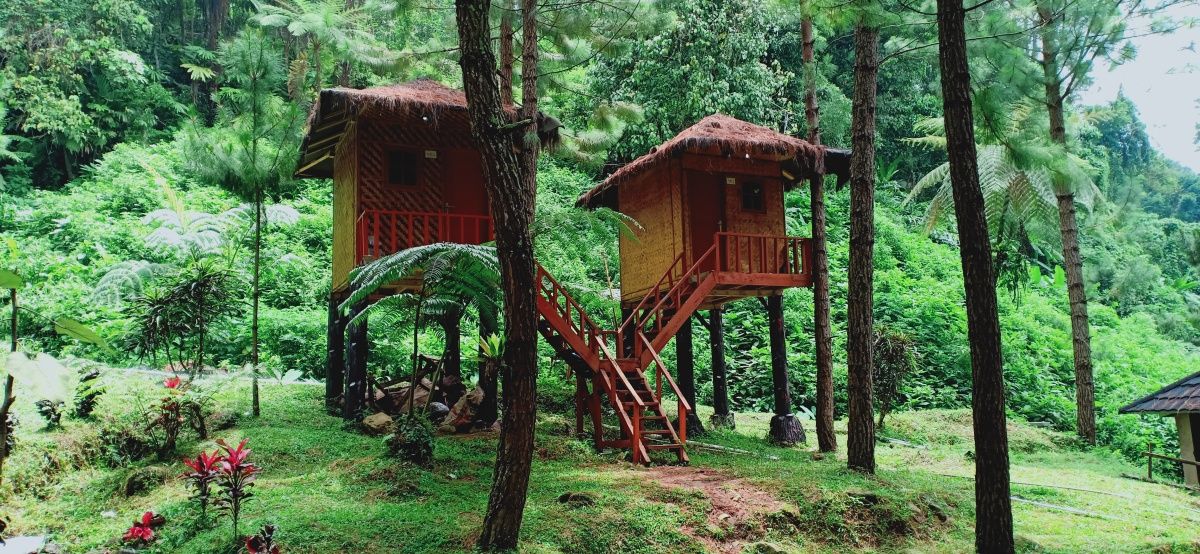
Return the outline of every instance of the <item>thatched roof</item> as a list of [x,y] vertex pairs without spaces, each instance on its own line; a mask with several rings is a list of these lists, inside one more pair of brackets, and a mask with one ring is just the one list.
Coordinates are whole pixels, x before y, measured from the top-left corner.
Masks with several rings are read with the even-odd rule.
[[448,111],[457,112],[465,117],[467,104],[465,94],[431,79],[419,79],[406,83],[357,89],[339,87],[322,90],[309,115],[307,132],[300,149],[300,158],[296,175],[300,177],[331,177],[333,152],[348,124],[358,113],[369,113],[383,117],[401,118],[405,116],[426,117]]
[[1196,372],[1151,394],[1141,398],[1120,409],[1118,413],[1156,413],[1163,414],[1186,413],[1200,413],[1200,372]]
[[[615,207],[615,192],[618,186],[654,169],[667,160],[688,153],[782,163],[797,181],[827,171],[827,149],[764,127],[721,114],[709,116],[611,174],[607,179],[580,197],[576,204],[582,207]],[[847,151],[828,151],[838,158],[832,165],[842,167],[842,157],[848,157]]]

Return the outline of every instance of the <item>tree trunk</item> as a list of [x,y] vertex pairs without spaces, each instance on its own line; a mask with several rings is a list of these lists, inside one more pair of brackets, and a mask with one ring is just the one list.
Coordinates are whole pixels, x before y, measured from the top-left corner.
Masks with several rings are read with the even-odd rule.
[[327,337],[327,351],[326,388],[325,396],[327,413],[335,414],[337,409],[337,398],[343,394],[345,386],[345,320],[338,311],[339,302],[335,296],[331,295],[329,302]]
[[[254,417],[259,417],[261,412],[259,382],[260,362],[259,333],[259,315],[261,291],[260,287],[263,213],[263,194],[259,183],[256,187],[255,208],[255,221],[252,296],[252,349],[251,353],[252,373],[252,413]],[[257,151],[257,139],[255,139],[254,150]],[[253,157],[257,162],[257,152]]]
[[17,289],[10,289],[11,316],[10,320],[11,342],[11,352],[16,352],[18,347],[19,310],[18,305],[18,300]]
[[870,474],[875,472],[875,430],[872,410],[873,336],[873,279],[874,209],[876,88],[878,67],[879,30],[860,21],[855,32],[855,78],[852,114],[852,145],[850,195],[850,248],[847,303],[849,416],[848,431],[848,467]]
[[791,446],[806,441],[804,430],[800,422],[791,412],[791,398],[787,368],[786,340],[782,295],[773,295],[768,297],[766,303],[768,314],[774,405],[773,410],[774,414],[770,422],[768,438],[770,443],[779,446]]
[[966,300],[969,339],[973,372],[972,381],[973,426],[976,458],[976,551],[989,553],[1008,553],[1014,551],[1000,329],[984,200],[979,181],[970,91],[970,81],[962,0],[938,0],[938,21],[945,127]]
[[497,66],[489,27],[490,0],[456,0],[456,17],[460,47],[460,61],[473,136],[483,158],[485,182],[496,227],[496,243],[500,260],[505,321],[503,420],[491,491],[478,547],[484,550],[508,550],[517,546],[531,468],[536,406],[537,318],[533,243],[530,231],[534,210],[537,148],[536,133],[536,101],[537,55],[536,0],[522,1],[523,53],[522,71],[523,87],[521,122],[510,122],[503,107],[496,75]]
[[724,327],[723,320],[723,308],[719,307],[709,310],[709,324],[712,367],[713,393],[713,403],[714,413],[710,421],[713,427],[734,429],[736,425],[734,414],[730,410],[728,394],[727,371],[725,356]]
[[438,320],[445,336],[445,344],[442,357],[444,377],[453,378],[461,382],[462,376],[461,337],[460,322],[463,315],[459,312],[445,315]]
[[[821,175],[810,179],[811,235],[813,259],[814,333],[816,373],[816,429],[819,452],[829,452],[837,450],[837,441],[834,429],[834,413],[832,363],[832,334],[829,317],[830,311],[830,302],[828,258],[826,240],[826,214],[824,200],[824,180]],[[814,62],[814,41],[811,15],[806,13],[802,21],[802,58],[804,65],[806,90],[805,99],[805,111],[809,142],[815,145],[820,144],[819,109],[816,94],[816,68]],[[811,8],[806,1],[805,10]]]
[[692,321],[689,317],[675,336],[677,374],[677,384],[683,396],[692,408],[687,417],[687,428],[688,434],[703,434],[704,430],[701,421],[696,414],[695,373]]
[[[1076,392],[1077,434],[1093,446],[1096,442],[1093,370],[1091,356],[1089,319],[1079,244],[1077,219],[1073,192],[1068,183],[1056,183],[1061,238],[1071,318]],[[1041,25],[1042,64],[1045,90],[1045,98],[1050,126],[1050,137],[1053,142],[1066,147],[1065,113],[1059,71],[1057,38],[1054,31],[1053,13],[1048,7],[1038,6],[1038,12]]]

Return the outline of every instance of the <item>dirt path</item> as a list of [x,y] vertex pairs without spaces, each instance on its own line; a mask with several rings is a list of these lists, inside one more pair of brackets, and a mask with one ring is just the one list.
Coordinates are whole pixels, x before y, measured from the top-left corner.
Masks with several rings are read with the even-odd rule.
[[[745,545],[760,538],[765,530],[764,516],[794,507],[778,499],[771,493],[758,487],[743,479],[733,477],[723,472],[705,468],[674,466],[654,466],[638,473],[646,480],[671,489],[701,493],[709,500],[711,507],[706,515],[709,529],[683,528],[684,532],[705,544],[709,551],[724,554],[735,554],[740,552]],[[719,528],[721,532],[711,532]]]

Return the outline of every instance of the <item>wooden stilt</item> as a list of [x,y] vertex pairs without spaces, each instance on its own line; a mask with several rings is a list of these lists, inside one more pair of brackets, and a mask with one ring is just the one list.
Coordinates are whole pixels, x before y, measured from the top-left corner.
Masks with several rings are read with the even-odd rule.
[[[692,322],[690,318],[680,328],[675,337],[677,364],[677,384],[681,392],[690,406],[696,407],[695,395],[694,355]],[[686,428],[694,435],[704,434],[704,430],[700,420],[694,408],[687,415],[687,423]]]
[[[369,351],[367,332],[368,328],[366,316],[362,316],[348,326],[349,343],[347,351],[348,359],[346,378],[346,391],[343,402],[343,418],[352,421],[358,421],[362,419],[367,388],[367,363]],[[354,307],[348,317],[353,318],[365,310],[366,306],[365,302]]]
[[725,354],[723,315],[723,308],[718,307],[709,310],[709,324],[712,367],[713,397],[714,414],[709,422],[715,427],[735,428],[735,416],[730,410],[728,395],[727,372]]
[[799,421],[791,412],[791,400],[787,370],[786,339],[783,312],[782,295],[768,296],[766,303],[769,321],[770,343],[774,400],[774,414],[770,423],[769,439],[772,444],[783,446],[790,446],[806,441],[804,430]]
[[343,393],[345,386],[345,320],[338,309],[339,300],[336,295],[331,294],[329,301],[327,339],[326,389],[325,398],[327,411],[332,415],[336,415],[339,409],[338,404],[338,399]]

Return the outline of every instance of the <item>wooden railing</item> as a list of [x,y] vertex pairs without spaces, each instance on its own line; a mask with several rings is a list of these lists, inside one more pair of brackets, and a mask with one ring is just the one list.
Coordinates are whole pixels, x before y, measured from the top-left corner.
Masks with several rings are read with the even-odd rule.
[[720,272],[797,275],[812,275],[812,247],[811,240],[807,238],[743,233],[717,232],[714,242],[717,247],[717,253],[714,269]]
[[583,308],[545,268],[538,264],[536,270],[536,281],[538,294],[553,306],[555,314],[561,321],[565,322],[576,339],[582,342],[586,351],[598,355],[606,345],[604,340],[614,332],[604,330],[589,317]]
[[692,408],[670,374],[661,358],[655,350],[649,339],[643,333],[638,333],[640,340],[653,355],[653,360],[656,367],[655,372],[655,385],[656,389],[655,396],[661,404],[663,396],[663,384],[666,383],[677,399],[677,418],[679,427],[677,433],[667,421],[667,427],[671,432],[674,441],[679,444],[683,444],[687,438],[686,424]]
[[1143,453],[1147,458],[1147,481],[1154,481],[1153,470],[1154,470],[1153,463],[1155,459],[1165,460],[1183,465],[1190,465],[1196,468],[1200,472],[1200,462],[1161,454],[1155,452],[1153,443],[1149,443],[1147,451]]
[[422,212],[383,210],[364,210],[359,216],[356,223],[356,263],[394,253],[409,248],[442,242],[469,244],[479,244],[494,240],[494,227],[491,217],[486,215],[462,214],[439,212]]

